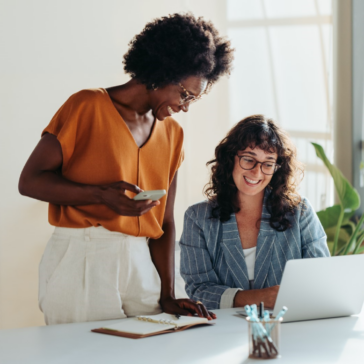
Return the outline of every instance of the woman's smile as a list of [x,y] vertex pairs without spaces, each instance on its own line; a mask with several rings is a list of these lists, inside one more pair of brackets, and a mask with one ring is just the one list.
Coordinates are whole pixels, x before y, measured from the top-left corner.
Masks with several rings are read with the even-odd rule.
[[171,116],[176,113],[179,113],[175,111],[170,107],[172,106],[167,106],[167,111],[168,109],[169,116]]
[[244,175],[244,179],[247,185],[252,186],[256,186],[263,180],[256,180],[249,178],[245,176]]
[[[241,150],[235,158],[233,173],[233,179],[240,195],[257,196],[263,193],[264,190],[271,180],[273,176],[264,174],[261,167],[263,162],[272,162],[277,160],[277,154],[266,152],[258,147],[252,148],[248,147],[244,150]],[[252,168],[248,164],[249,169],[245,169],[240,166],[239,156],[244,156],[242,161],[246,163],[252,162]],[[260,164],[254,164],[254,162],[259,162]]]

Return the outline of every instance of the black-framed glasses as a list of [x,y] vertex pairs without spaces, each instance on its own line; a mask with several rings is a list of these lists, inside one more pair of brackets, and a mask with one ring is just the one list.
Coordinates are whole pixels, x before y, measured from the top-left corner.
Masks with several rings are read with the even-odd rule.
[[241,156],[237,155],[239,159],[239,164],[242,169],[247,170],[251,170],[255,168],[257,164],[260,164],[260,167],[263,174],[269,175],[273,175],[281,166],[277,163],[268,161],[264,162],[260,162],[253,158],[249,156],[245,155]]
[[211,85],[209,82],[204,92],[202,92],[202,94],[196,97],[196,96],[190,94],[184,86],[180,83],[178,85],[183,89],[183,93],[182,93],[179,105],[180,106],[184,105],[188,103],[190,104],[195,102],[201,99],[203,95],[207,94],[211,86]]

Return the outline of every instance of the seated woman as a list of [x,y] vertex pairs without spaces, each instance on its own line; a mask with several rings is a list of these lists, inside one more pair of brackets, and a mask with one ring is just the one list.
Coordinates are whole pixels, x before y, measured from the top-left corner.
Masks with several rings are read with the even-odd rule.
[[181,274],[186,284],[186,291],[190,298],[201,302],[209,309],[240,307],[264,301],[266,307],[274,307],[285,264],[290,259],[325,257],[330,256],[326,241],[326,235],[314,210],[306,199],[298,195],[297,186],[303,171],[296,159],[295,149],[288,137],[272,120],[260,115],[253,115],[239,122],[227,135],[215,149],[215,158],[206,164],[212,164],[211,179],[205,191],[208,200],[189,207],[185,214],[184,228],[180,243],[181,249]]

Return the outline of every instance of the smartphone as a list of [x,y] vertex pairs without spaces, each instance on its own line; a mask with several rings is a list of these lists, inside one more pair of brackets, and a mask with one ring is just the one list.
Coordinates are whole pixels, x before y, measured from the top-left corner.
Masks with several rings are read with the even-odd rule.
[[145,191],[141,192],[134,197],[134,200],[149,200],[156,201],[163,197],[165,194],[166,196],[166,190],[151,190],[149,191]]

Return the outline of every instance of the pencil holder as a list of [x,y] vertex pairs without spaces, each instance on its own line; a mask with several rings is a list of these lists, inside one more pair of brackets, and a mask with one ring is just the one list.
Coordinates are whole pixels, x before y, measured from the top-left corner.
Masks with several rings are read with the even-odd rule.
[[275,359],[280,357],[280,333],[282,318],[276,321],[275,320],[255,322],[248,317],[246,319],[248,323],[249,349],[249,358],[256,359]]

